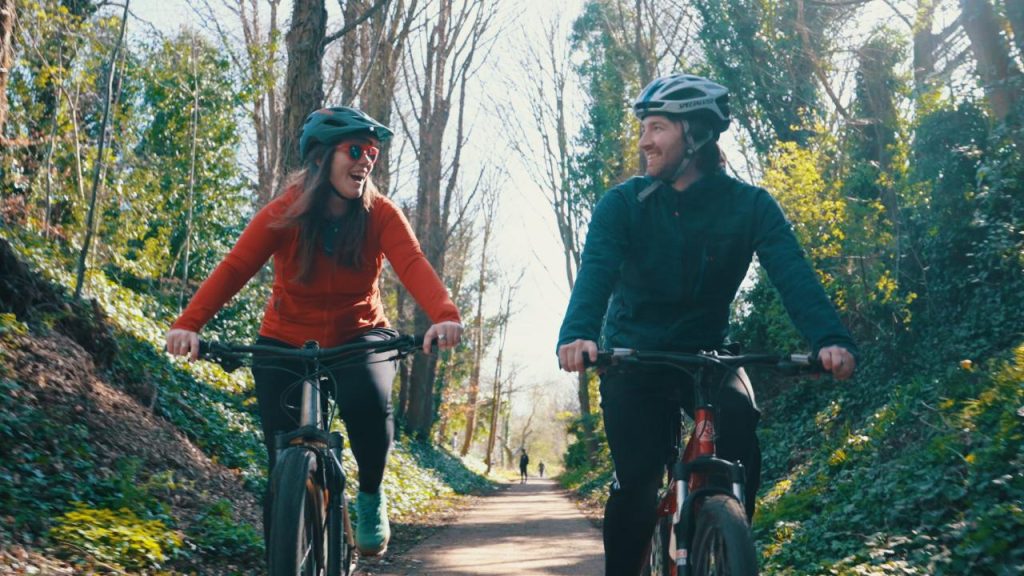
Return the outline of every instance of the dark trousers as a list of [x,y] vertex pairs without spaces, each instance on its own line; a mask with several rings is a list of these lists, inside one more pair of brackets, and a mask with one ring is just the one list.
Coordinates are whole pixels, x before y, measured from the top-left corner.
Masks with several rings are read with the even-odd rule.
[[[366,362],[331,370],[332,381],[321,382],[322,387],[335,401],[345,425],[349,442],[358,466],[359,491],[376,494],[381,484],[387,458],[394,437],[394,426],[391,401],[391,389],[397,367],[394,361],[383,361],[390,353],[365,356]],[[274,439],[277,432],[294,430],[298,423],[302,389],[301,382],[306,371],[302,360],[288,360],[264,358],[258,356],[254,359],[252,368],[268,459],[268,470],[272,470],[276,461]],[[398,334],[389,329],[372,329],[351,341],[385,340]],[[265,535],[269,534],[270,498],[264,497],[264,521]],[[256,344],[295,348],[288,344],[261,336]]]
[[[607,576],[630,576],[639,574],[646,559],[645,554],[656,523],[657,494],[663,480],[667,464],[673,457],[680,420],[680,406],[693,415],[693,381],[684,373],[676,369],[639,369],[610,371],[602,376],[600,388],[606,433],[615,469],[615,478],[606,507],[603,533]],[[760,416],[747,376],[741,371],[726,382],[712,401],[717,408],[717,449],[719,457],[729,460],[740,460],[746,468],[746,503],[748,516],[753,516],[754,502],[760,481],[761,455],[755,429]]]

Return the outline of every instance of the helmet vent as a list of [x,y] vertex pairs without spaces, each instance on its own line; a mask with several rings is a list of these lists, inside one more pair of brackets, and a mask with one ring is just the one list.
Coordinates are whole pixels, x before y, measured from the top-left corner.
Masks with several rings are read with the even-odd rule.
[[663,98],[664,100],[675,101],[681,101],[704,97],[706,95],[703,91],[690,87],[680,89],[666,94]]

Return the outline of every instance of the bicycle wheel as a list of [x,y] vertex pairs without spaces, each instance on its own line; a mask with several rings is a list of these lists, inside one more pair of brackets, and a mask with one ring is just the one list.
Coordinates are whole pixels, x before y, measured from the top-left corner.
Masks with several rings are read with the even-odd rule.
[[703,501],[698,516],[691,549],[694,576],[756,576],[758,572],[755,548],[743,508],[736,499],[723,495],[713,495]]
[[659,516],[652,536],[648,566],[643,572],[644,576],[677,576],[677,571],[671,548],[672,542],[672,515]]
[[281,452],[272,474],[271,483],[272,498],[269,561],[269,572],[271,576],[321,576],[325,565],[325,530],[326,509],[316,455],[313,451],[298,447],[291,447]]
[[354,568],[354,545],[352,529],[348,512],[347,500],[343,491],[331,493],[328,514],[327,576],[348,576]]

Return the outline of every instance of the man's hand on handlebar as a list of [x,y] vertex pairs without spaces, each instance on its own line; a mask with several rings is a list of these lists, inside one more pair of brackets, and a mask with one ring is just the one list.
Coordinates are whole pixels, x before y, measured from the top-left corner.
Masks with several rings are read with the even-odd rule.
[[199,338],[196,332],[183,329],[171,329],[166,333],[165,347],[168,353],[178,356],[187,356],[190,362],[197,360],[199,352]]
[[818,353],[818,359],[824,369],[830,372],[836,380],[845,380],[851,377],[856,367],[856,361],[853,355],[845,348],[834,345],[820,349]]
[[558,350],[559,364],[562,370],[569,372],[581,372],[587,367],[588,363],[584,361],[584,354],[590,363],[596,362],[598,349],[595,341],[578,339],[570,343],[560,346]]

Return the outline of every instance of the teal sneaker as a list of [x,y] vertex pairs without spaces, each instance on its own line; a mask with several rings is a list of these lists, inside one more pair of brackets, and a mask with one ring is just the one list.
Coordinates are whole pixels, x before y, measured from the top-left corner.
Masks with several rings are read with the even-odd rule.
[[362,556],[377,556],[385,553],[390,537],[390,530],[387,509],[387,500],[382,486],[377,494],[358,492],[356,502],[357,520],[355,540],[358,551]]

